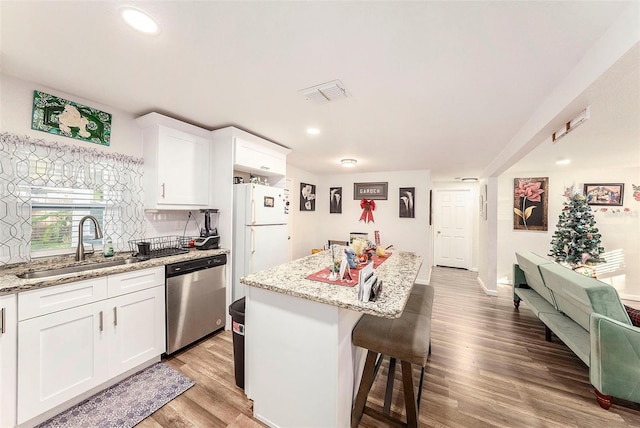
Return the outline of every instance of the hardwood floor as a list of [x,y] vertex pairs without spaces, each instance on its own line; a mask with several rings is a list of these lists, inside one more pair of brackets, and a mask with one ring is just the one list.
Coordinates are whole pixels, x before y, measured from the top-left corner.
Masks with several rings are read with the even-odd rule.
[[[640,426],[640,405],[616,400],[609,411],[602,410],[595,400],[589,380],[588,369],[555,335],[552,343],[545,342],[543,325],[523,303],[517,312],[513,306],[510,286],[498,288],[498,297],[487,297],[478,286],[475,273],[456,269],[434,268],[430,283],[436,287],[432,323],[432,352],[425,374],[420,411],[420,424],[427,427],[585,427],[609,428]],[[196,381],[196,385],[143,421],[138,427],[261,427],[265,425],[252,419],[252,404],[235,385],[233,372],[232,337],[230,332],[223,332],[167,359],[167,363]],[[363,418],[361,427],[386,427],[395,425],[371,414],[382,412],[387,369],[385,361],[369,396],[368,405],[371,409]],[[401,374],[399,368],[395,374],[392,416],[404,419]],[[414,369],[415,384],[419,383],[419,369]]]

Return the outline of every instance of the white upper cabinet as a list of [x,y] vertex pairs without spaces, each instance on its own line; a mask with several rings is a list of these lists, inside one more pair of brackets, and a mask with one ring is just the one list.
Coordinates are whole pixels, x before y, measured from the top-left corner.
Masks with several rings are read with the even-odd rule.
[[210,184],[210,146],[209,131],[156,113],[150,113],[137,119],[143,130],[144,184],[146,209],[182,209],[205,208],[209,206]]
[[224,172],[229,171],[229,177],[224,177],[225,181],[231,180],[232,171],[239,171],[265,177],[284,177],[286,173],[286,157],[291,150],[254,135],[250,133],[234,127],[226,127],[211,132],[213,143],[215,170]]
[[260,143],[251,142],[241,138],[234,138],[234,152],[235,157],[234,162],[235,169],[238,170],[252,173],[256,175],[267,176],[277,175],[286,176],[286,153],[276,149],[274,144],[268,142]]

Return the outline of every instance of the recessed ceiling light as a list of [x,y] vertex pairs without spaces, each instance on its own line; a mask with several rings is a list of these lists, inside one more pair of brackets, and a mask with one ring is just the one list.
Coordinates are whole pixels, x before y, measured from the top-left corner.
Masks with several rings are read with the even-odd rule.
[[342,166],[345,167],[355,167],[357,163],[357,160],[353,159],[342,159],[341,162]]
[[310,135],[318,135],[320,132],[320,130],[316,128],[308,128],[306,132]]
[[560,160],[556,161],[556,165],[567,165],[571,163],[571,160],[567,159],[562,159],[564,160]]
[[137,31],[147,34],[157,34],[159,31],[159,27],[153,18],[149,15],[141,10],[129,7],[125,7],[120,10],[120,13],[125,22]]

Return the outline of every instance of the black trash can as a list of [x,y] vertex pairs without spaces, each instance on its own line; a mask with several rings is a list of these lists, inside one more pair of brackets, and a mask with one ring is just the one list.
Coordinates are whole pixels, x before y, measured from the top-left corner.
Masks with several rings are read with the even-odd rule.
[[245,304],[245,299],[244,297],[230,304],[229,310],[232,320],[233,342],[234,368],[236,385],[244,390],[245,341],[244,340]]

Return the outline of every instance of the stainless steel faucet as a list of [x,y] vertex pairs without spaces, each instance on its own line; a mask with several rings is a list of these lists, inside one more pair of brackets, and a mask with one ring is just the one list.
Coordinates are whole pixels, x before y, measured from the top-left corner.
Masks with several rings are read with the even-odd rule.
[[94,216],[88,215],[82,218],[79,223],[78,230],[78,243],[76,251],[75,260],[80,261],[85,260],[84,248],[83,239],[83,227],[85,220],[89,219],[93,221],[95,228],[95,234],[94,239],[99,239],[103,237],[101,229],[97,220]]

